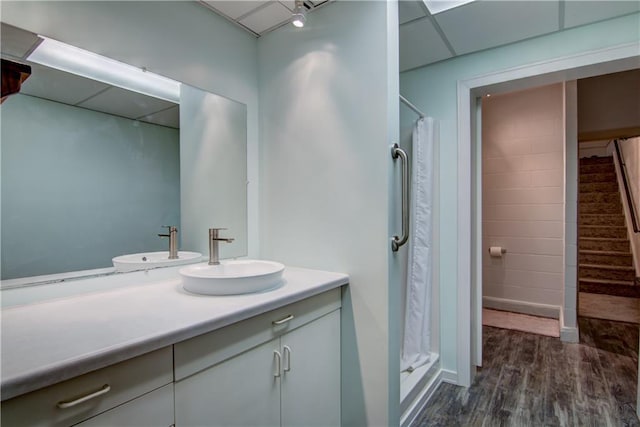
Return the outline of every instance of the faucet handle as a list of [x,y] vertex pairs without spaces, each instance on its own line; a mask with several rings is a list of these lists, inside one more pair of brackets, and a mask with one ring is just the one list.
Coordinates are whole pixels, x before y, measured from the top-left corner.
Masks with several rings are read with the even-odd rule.
[[227,230],[227,228],[210,228],[209,231],[209,239],[213,241],[224,241],[230,243],[234,241],[234,238],[227,238],[219,237],[218,231],[223,230]]

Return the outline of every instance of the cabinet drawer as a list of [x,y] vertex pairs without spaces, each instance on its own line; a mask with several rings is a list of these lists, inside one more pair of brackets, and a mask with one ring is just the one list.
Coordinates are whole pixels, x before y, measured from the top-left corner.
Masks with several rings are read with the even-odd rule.
[[173,384],[169,384],[126,403],[87,420],[74,427],[109,427],[124,426],[147,427],[168,427],[174,424],[174,397]]
[[[167,347],[102,369],[5,401],[1,403],[2,424],[9,426],[68,426],[80,422],[172,382],[172,356],[171,347]],[[96,397],[82,401],[83,397],[95,394]]]
[[[246,320],[174,345],[175,371],[175,381],[180,380],[214,365],[306,324],[341,307],[341,289],[337,288]],[[284,320],[281,324],[273,323]]]

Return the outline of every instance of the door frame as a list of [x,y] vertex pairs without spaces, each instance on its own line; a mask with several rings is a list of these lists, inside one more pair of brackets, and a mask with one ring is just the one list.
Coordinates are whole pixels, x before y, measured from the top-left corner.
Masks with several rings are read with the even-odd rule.
[[[530,64],[457,81],[458,184],[457,191],[458,212],[457,221],[458,274],[457,279],[457,367],[458,385],[469,387],[475,374],[476,360],[481,350],[481,327],[482,321],[481,308],[482,284],[481,270],[473,260],[480,256],[482,236],[481,215],[477,208],[482,199],[472,184],[481,180],[481,169],[476,167],[480,150],[473,150],[472,141],[476,140],[477,127],[472,119],[476,113],[480,96],[488,92],[494,93],[518,90],[637,68],[639,59],[640,41]],[[574,313],[577,296],[575,280],[572,284],[566,282],[563,308],[573,306]],[[570,319],[563,319],[561,310],[561,329],[567,323],[566,327],[571,328]],[[565,258],[565,268],[570,267]],[[574,324],[575,334],[577,338],[577,329]]]

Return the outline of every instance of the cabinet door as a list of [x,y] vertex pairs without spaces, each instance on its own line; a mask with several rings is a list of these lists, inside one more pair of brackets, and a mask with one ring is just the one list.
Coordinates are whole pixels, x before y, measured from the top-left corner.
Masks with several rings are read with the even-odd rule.
[[173,384],[169,384],[147,394],[101,414],[88,420],[76,425],[76,427],[104,427],[125,426],[148,427],[170,427],[174,422],[173,399],[174,401],[173,388]]
[[177,382],[175,386],[175,406],[176,426],[210,426],[280,426],[280,421],[280,379],[274,376],[277,367],[274,353],[278,348],[278,340],[276,339],[249,350],[225,361]]
[[340,310],[337,310],[285,335],[281,339],[284,357],[281,392],[282,426],[340,426],[340,420]]

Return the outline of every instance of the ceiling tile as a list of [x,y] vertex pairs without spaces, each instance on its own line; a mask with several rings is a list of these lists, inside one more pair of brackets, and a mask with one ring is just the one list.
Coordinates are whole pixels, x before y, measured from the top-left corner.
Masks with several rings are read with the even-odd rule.
[[414,1],[416,0],[406,0],[398,2],[399,23],[402,24],[415,19],[425,16],[426,14],[422,5],[422,0]]
[[618,16],[640,11],[640,2],[636,1],[574,1],[565,1],[565,28],[577,26],[612,18]]
[[280,0],[279,2],[285,6],[290,10],[293,11],[295,7],[295,0]]
[[267,2],[267,0],[259,1],[219,1],[205,0],[205,3],[232,19],[236,19],[246,14]]
[[69,73],[57,70],[37,64],[29,62],[32,68],[32,74],[24,83],[21,88],[21,93],[71,105],[74,105],[88,98],[109,87],[109,85]]
[[23,59],[31,50],[32,46],[38,43],[39,39],[36,34],[11,26],[7,24],[1,23],[0,28],[1,51],[3,55],[7,55],[16,58]]
[[404,71],[424,65],[449,58],[452,56],[442,39],[429,19],[425,18],[408,24],[401,25],[399,37],[400,41],[400,71]]
[[154,113],[139,117],[138,120],[153,124],[175,128],[179,128],[179,106],[175,105],[174,107]]
[[291,16],[291,11],[281,4],[277,2],[273,2],[267,6],[256,11],[239,21],[243,25],[247,27],[258,34],[259,34],[277,25],[287,21]]
[[129,118],[133,119],[160,111],[175,105],[174,103],[116,87],[111,88],[77,105],[81,107]]
[[436,20],[457,54],[463,54],[498,46],[553,32],[559,30],[559,1],[530,1],[478,1],[434,15]]

